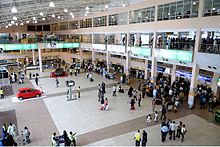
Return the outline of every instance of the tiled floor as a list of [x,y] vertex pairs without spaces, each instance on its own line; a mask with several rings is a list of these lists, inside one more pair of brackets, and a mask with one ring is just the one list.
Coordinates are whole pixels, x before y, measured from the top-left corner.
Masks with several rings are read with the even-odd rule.
[[[140,128],[145,128],[148,130],[149,138],[149,145],[163,145],[160,141],[160,136],[159,125],[156,124],[153,126],[146,128],[145,123],[145,118],[146,114],[151,113],[151,98],[143,99],[141,108],[137,108],[134,112],[129,110],[127,91],[123,94],[117,94],[117,97],[112,97],[112,85],[118,82],[114,80],[108,80],[100,75],[94,74],[95,82],[89,82],[84,72],[77,76],[59,78],[60,82],[60,87],[56,89],[54,78],[49,78],[49,71],[40,74],[39,81],[40,85],[36,87],[34,80],[30,81],[25,79],[25,85],[13,84],[12,87],[14,93],[17,93],[17,89],[20,87],[35,87],[37,88],[42,87],[47,96],[41,99],[19,102],[21,103],[12,103],[11,96],[9,96],[2,100],[0,100],[0,112],[2,111],[15,110],[19,132],[24,126],[28,126],[30,128],[31,134],[32,145],[50,145],[50,137],[53,132],[61,133],[64,129],[68,131],[77,131],[78,145],[133,145],[134,143],[132,139],[135,131]],[[204,135],[206,132],[209,140],[203,145],[220,145],[217,139],[219,136],[220,127],[208,122],[201,118],[207,118],[207,111],[195,109],[190,111],[185,104],[183,109],[178,113],[169,113],[169,118],[179,119],[184,120],[188,127],[189,132],[187,133],[186,140],[184,143],[177,141],[164,143],[167,145],[202,145],[202,141],[205,141]],[[103,80],[107,85],[107,91],[106,96],[109,100],[109,111],[99,111],[100,105],[97,99],[97,85],[102,82]],[[81,98],[73,101],[66,101],[66,94],[67,88],[64,81],[72,79],[76,82],[75,90],[80,84],[81,88]],[[137,80],[134,79],[130,82],[133,87],[137,87]],[[1,121],[7,121],[4,117]],[[201,117],[199,117],[190,114],[195,114]],[[128,85],[123,88],[128,89]],[[32,73],[36,73],[36,71],[32,71]],[[159,106],[156,110],[160,110]]]

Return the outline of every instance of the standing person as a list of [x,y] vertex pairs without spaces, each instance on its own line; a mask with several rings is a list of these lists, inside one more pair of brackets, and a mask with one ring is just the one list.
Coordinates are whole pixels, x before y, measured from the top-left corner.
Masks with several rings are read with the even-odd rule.
[[7,135],[7,128],[6,124],[3,124],[2,129],[2,139],[5,139]]
[[142,98],[145,98],[146,91],[146,87],[144,86],[143,85],[142,92]]
[[4,91],[1,87],[0,90],[0,96],[2,100],[4,97]]
[[56,78],[55,80],[56,84],[56,88],[60,87],[59,86],[59,81],[57,77]]
[[138,130],[135,134],[134,138],[135,142],[135,146],[140,146],[141,138],[140,130]]
[[163,119],[162,118],[166,120],[166,116],[167,110],[165,106],[166,105],[162,105],[161,118],[159,119]]
[[166,138],[166,136],[169,130],[166,124],[162,124],[161,130],[161,134],[162,142],[165,142]]
[[8,127],[7,132],[7,133],[11,135],[13,134],[13,129],[11,121]]
[[132,89],[131,85],[128,91],[129,98],[130,97],[132,97],[133,87]]
[[114,85],[112,89],[113,93],[113,96],[117,97],[116,96],[116,85]]
[[30,81],[32,78],[32,73],[30,71],[29,76]]
[[56,134],[56,132],[55,132],[52,134],[51,141],[52,146],[58,146],[57,140],[58,141]]
[[152,119],[151,114],[148,114],[146,118],[146,124],[147,126],[151,125]]
[[174,121],[170,123],[170,135],[169,139],[171,140],[175,140],[176,131],[177,127],[175,123],[175,121]]
[[91,83],[93,81],[92,76],[91,72],[90,74],[89,72],[89,78]]
[[64,143],[65,146],[70,146],[70,141],[67,133],[64,129],[63,133]]
[[73,70],[70,66],[70,76],[72,76]]
[[154,122],[158,122],[158,113],[159,112],[155,111],[154,116]]
[[135,105],[134,107],[135,103],[135,101],[132,97],[131,100],[130,104],[131,106],[130,110],[135,110]]
[[146,146],[147,140],[148,142],[147,132],[144,130],[143,129],[142,136],[142,146]]
[[89,77],[89,73],[87,71],[86,76],[87,80]]
[[157,94],[157,90],[155,85],[153,91],[153,98],[156,99]]
[[205,94],[203,92],[202,95],[200,97],[200,107],[201,105],[200,109],[205,109],[205,105],[207,100]]
[[182,125],[182,121],[180,121],[177,127],[177,132],[176,137],[179,138],[180,138],[181,131]]
[[181,128],[181,133],[180,134],[181,138],[181,142],[185,141],[184,140],[184,136],[187,131],[185,127],[185,124],[183,124]]
[[77,90],[78,96],[79,99],[80,97],[80,85]]
[[138,106],[141,107],[141,97],[142,99],[141,94],[139,94],[138,101]]
[[70,131],[69,136],[70,141],[70,145],[76,146],[76,136],[75,138],[76,132],[74,133],[71,132],[73,131]]
[[35,82],[38,87],[38,77],[36,75],[35,80]]
[[156,100],[154,98],[152,101],[152,110],[154,113],[156,105]]
[[141,91],[141,81],[139,79],[138,84],[138,90]]
[[137,91],[134,89],[132,93],[133,96],[136,101],[137,101]]

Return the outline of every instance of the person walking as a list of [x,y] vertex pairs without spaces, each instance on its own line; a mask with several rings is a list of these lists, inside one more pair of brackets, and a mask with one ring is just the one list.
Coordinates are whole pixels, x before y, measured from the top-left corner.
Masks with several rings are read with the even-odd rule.
[[176,137],[179,138],[180,138],[181,130],[183,124],[181,120],[177,126],[177,130]]
[[170,135],[169,139],[171,140],[175,140],[176,131],[177,127],[175,123],[175,121],[172,121],[170,124]]
[[169,130],[166,124],[164,123],[163,122],[161,129],[161,136],[162,142],[165,142],[167,134],[169,131]]
[[151,125],[152,119],[151,114],[148,114],[146,118],[146,125],[149,126]]
[[154,98],[152,101],[152,110],[154,113],[156,105],[156,100]]
[[142,98],[145,98],[146,91],[146,87],[144,86],[143,85],[142,92]]
[[141,97],[142,99],[141,94],[139,94],[138,101],[138,106],[141,107]]
[[116,85],[114,85],[112,89],[113,93],[113,96],[117,97],[116,96]]
[[130,97],[132,97],[133,88],[131,86],[128,91],[129,98]]
[[52,146],[58,146],[58,142],[57,144],[58,140],[56,134],[56,132],[55,132],[52,134],[51,141]]
[[64,142],[64,146],[70,146],[70,140],[66,131],[64,129],[63,134]]
[[76,146],[76,136],[75,138],[76,132],[74,133],[71,132],[73,131],[70,131],[69,136],[70,141],[70,145]]
[[142,136],[142,146],[146,146],[148,140],[147,136],[147,132],[144,130],[143,129]]
[[1,87],[0,89],[0,98],[3,99],[4,97],[4,91]]
[[140,130],[138,130],[135,134],[134,138],[135,142],[135,146],[140,146],[141,138]]
[[159,112],[155,111],[154,116],[154,122],[158,122],[158,113]]
[[32,73],[30,71],[29,76],[30,81],[32,78]]
[[131,98],[130,104],[131,106],[130,110],[135,110],[135,106],[133,105],[135,105],[135,101],[134,98]]
[[5,139],[7,135],[7,125],[5,124],[3,124],[2,129],[2,139]]
[[38,77],[36,75],[35,80],[35,82],[38,87]]
[[59,86],[59,81],[57,77],[56,77],[55,81],[56,85],[56,88],[60,87]]
[[184,140],[185,133],[187,132],[186,127],[185,129],[185,124],[183,124],[181,128],[180,137],[181,135],[181,142],[185,141]]
[[162,118],[166,120],[166,116],[167,110],[165,106],[166,105],[162,105],[161,116],[162,117],[159,119],[163,119]]
[[80,85],[77,89],[78,97],[79,99],[80,97]]

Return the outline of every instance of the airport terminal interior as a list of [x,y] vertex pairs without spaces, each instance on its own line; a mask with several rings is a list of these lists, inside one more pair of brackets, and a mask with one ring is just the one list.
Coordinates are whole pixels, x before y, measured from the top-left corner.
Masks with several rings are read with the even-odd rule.
[[0,134],[0,146],[147,146],[220,146],[220,0],[0,0]]

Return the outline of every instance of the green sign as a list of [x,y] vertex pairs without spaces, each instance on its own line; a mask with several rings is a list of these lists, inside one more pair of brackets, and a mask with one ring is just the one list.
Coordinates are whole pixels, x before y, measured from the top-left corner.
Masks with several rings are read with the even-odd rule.
[[56,48],[79,48],[80,47],[80,43],[55,43],[57,44],[53,47]]
[[37,49],[37,44],[2,44],[1,43],[0,48],[4,48],[2,49],[8,51],[13,50],[28,50]]
[[157,57],[161,58],[165,58],[173,60],[176,60],[184,62],[192,62],[192,54],[194,54],[190,51],[173,50],[163,49],[157,49],[156,52]]
[[135,54],[143,56],[151,56],[151,48],[143,47],[130,47],[130,49],[132,52],[132,54]]

